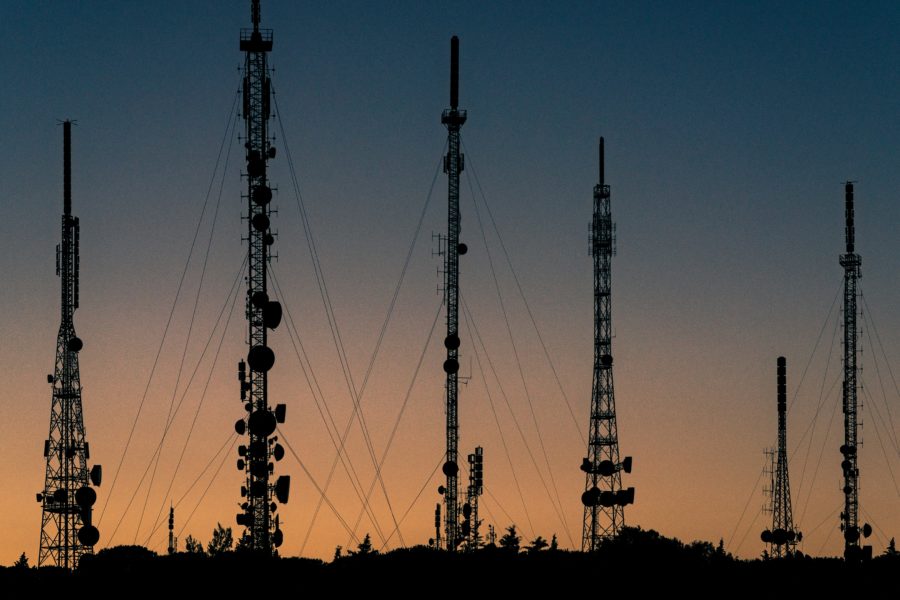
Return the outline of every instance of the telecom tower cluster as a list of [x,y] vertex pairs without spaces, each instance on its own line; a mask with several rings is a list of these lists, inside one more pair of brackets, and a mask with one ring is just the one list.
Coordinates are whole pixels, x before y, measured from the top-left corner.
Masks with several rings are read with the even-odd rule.
[[61,322],[58,334],[54,374],[46,377],[52,388],[51,413],[49,435],[44,444],[46,463],[44,488],[37,496],[37,501],[42,503],[42,520],[38,566],[56,566],[71,570],[77,567],[82,556],[93,552],[93,547],[99,540],[99,531],[92,523],[92,510],[98,496],[92,486],[100,486],[102,473],[100,464],[89,469],[88,462],[90,455],[83,422],[82,399],[78,357],[84,342],[76,335],[73,318],[75,310],[79,307],[79,218],[72,216],[71,174],[71,120],[63,122],[64,142],[64,206],[61,243],[57,248],[56,272],[61,279]]
[[620,461],[617,431],[612,369],[611,334],[611,259],[615,252],[614,226],[611,218],[610,187],[604,183],[604,141],[601,136],[599,146],[599,182],[594,189],[594,209],[591,229],[590,246],[594,267],[594,365],[588,449],[580,469],[586,473],[585,492],[581,495],[584,508],[582,551],[596,551],[603,539],[615,537],[624,525],[624,507],[634,502],[634,487],[622,488],[621,472],[631,473],[632,457]]
[[858,451],[857,352],[857,282],[860,277],[861,256],[855,252],[854,198],[853,182],[847,181],[845,185],[845,230],[846,252],[840,256],[839,261],[844,270],[843,315],[844,319],[843,362],[844,371],[842,399],[845,437],[840,449],[843,459],[841,463],[844,482],[843,490],[845,498],[843,511],[840,516],[840,526],[845,542],[845,560],[854,561],[871,558],[872,547],[860,545],[860,536],[867,537],[871,534],[871,527],[867,524],[859,528],[859,484]]
[[246,307],[249,349],[246,361],[240,360],[238,367],[240,394],[247,415],[236,422],[235,429],[239,435],[249,435],[248,443],[239,445],[237,469],[245,472],[246,484],[241,487],[241,512],[237,514],[237,524],[245,528],[244,540],[250,549],[263,554],[270,554],[284,541],[278,517],[271,518],[277,507],[275,500],[283,504],[289,500],[290,476],[280,476],[274,482],[274,462],[283,459],[284,451],[274,435],[278,424],[285,421],[286,406],[280,403],[273,409],[268,405],[267,376],[275,361],[275,354],[267,343],[267,331],[278,327],[282,317],[282,308],[279,302],[269,299],[267,287],[267,270],[271,256],[268,248],[275,242],[270,226],[272,191],[267,178],[267,162],[275,157],[276,149],[270,142],[268,131],[271,87],[266,55],[273,47],[272,29],[260,29],[260,0],[253,0],[251,6],[253,28],[240,30],[240,49],[245,55],[243,86],[243,115],[245,124],[246,174],[247,186],[248,264]]
[[786,359],[780,356],[777,360],[777,399],[778,421],[778,440],[777,453],[773,458],[770,506],[768,508],[772,515],[772,526],[761,533],[761,540],[766,543],[769,556],[775,558],[787,557],[795,553],[796,546],[802,539],[802,533],[796,530],[793,521],[789,480],[786,435]]

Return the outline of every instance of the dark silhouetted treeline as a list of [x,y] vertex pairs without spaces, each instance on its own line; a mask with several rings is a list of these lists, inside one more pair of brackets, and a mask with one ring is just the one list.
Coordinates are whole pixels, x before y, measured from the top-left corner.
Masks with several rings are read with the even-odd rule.
[[134,594],[167,594],[179,598],[230,598],[247,592],[273,598],[344,597],[351,593],[362,599],[388,597],[443,598],[458,594],[516,596],[554,600],[560,595],[589,594],[593,597],[619,595],[615,600],[664,596],[706,598],[744,597],[749,593],[768,593],[770,597],[817,594],[824,598],[845,592],[868,598],[900,598],[900,555],[882,555],[865,564],[851,566],[836,558],[810,558],[802,556],[778,560],[739,560],[709,542],[686,543],[638,528],[626,528],[618,538],[607,542],[593,555],[555,549],[523,550],[489,546],[474,551],[451,554],[420,546],[381,553],[367,549],[344,554],[328,563],[319,560],[295,558],[261,558],[240,549],[217,554],[183,553],[159,556],[140,546],[116,546],[83,558],[80,568],[72,575],[57,569],[36,569],[22,565],[0,568],[0,590],[21,593],[4,597],[29,598],[73,590],[79,598],[129,597]]

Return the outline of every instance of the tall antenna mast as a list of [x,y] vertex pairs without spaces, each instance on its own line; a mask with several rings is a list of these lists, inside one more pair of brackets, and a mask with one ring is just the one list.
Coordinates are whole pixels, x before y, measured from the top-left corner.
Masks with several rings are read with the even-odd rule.
[[611,349],[611,259],[615,252],[614,227],[611,216],[610,199],[610,187],[604,183],[604,140],[601,136],[599,143],[599,182],[594,188],[594,206],[590,250],[593,257],[594,289],[594,363],[588,453],[581,466],[586,475],[585,490],[581,497],[584,508],[582,551],[596,551],[599,547],[601,540],[615,537],[624,525],[624,506],[634,502],[634,487],[622,489],[621,472],[631,473],[632,457],[627,457],[620,462],[615,409],[612,367],[613,361]]
[[843,387],[844,443],[840,449],[843,459],[841,465],[844,481],[843,491],[845,496],[844,509],[841,513],[841,528],[845,542],[844,558],[849,561],[857,561],[871,556],[871,546],[860,547],[860,534],[867,538],[871,533],[871,528],[867,523],[860,531],[859,522],[859,501],[858,494],[859,478],[858,457],[857,346],[857,282],[860,277],[861,256],[855,253],[854,197],[853,182],[847,181],[845,185],[845,230],[846,252],[840,256],[840,264],[844,269],[844,345],[844,355],[843,359],[844,373]]
[[268,131],[270,112],[270,80],[266,54],[273,48],[272,29],[260,29],[260,0],[252,0],[251,9],[253,28],[240,30],[240,50],[245,53],[243,88],[243,114],[245,122],[246,176],[247,183],[248,265],[246,307],[249,349],[246,362],[240,361],[238,367],[240,395],[248,415],[236,422],[235,429],[239,435],[249,434],[249,444],[239,446],[238,469],[245,472],[246,484],[241,487],[241,496],[245,499],[237,516],[237,524],[245,527],[245,539],[250,549],[263,554],[271,554],[284,540],[277,519],[272,520],[272,514],[277,508],[276,500],[283,504],[288,501],[290,476],[280,476],[273,484],[274,462],[283,458],[284,450],[273,435],[278,424],[285,421],[286,406],[280,403],[272,410],[268,404],[267,375],[275,361],[274,352],[267,346],[267,330],[278,328],[283,311],[279,302],[269,299],[267,288],[267,269],[271,258],[269,247],[275,242],[270,226],[272,192],[266,175],[267,161],[275,157],[276,151],[270,142]]
[[37,494],[37,501],[42,503],[42,522],[38,566],[56,566],[71,570],[75,569],[83,555],[93,553],[93,547],[99,540],[99,533],[92,523],[92,508],[98,496],[91,485],[100,486],[102,471],[99,464],[88,470],[89,446],[85,439],[78,355],[84,344],[75,332],[73,318],[79,302],[79,219],[72,216],[71,181],[71,121],[66,119],[63,123],[64,141],[64,210],[62,218],[61,244],[57,246],[57,274],[61,279],[61,322],[58,334],[54,374],[46,378],[52,387],[51,414],[49,436],[43,445],[46,464],[44,490]]
[[451,44],[450,108],[443,111],[441,121],[448,129],[448,151],[444,161],[444,172],[448,174],[448,229],[445,252],[445,298],[447,306],[447,334],[445,341],[447,356],[443,366],[446,376],[446,459],[442,470],[446,477],[446,485],[443,489],[445,512],[445,541],[447,550],[454,551],[462,540],[459,529],[458,434],[458,415],[457,411],[459,356],[460,341],[458,328],[459,266],[459,256],[466,253],[467,245],[459,243],[460,222],[459,201],[459,177],[464,167],[464,158],[460,151],[460,129],[467,119],[467,111],[458,109],[459,53],[459,39],[453,35]]
[[777,357],[777,398],[778,420],[778,447],[773,479],[771,512],[773,516],[772,527],[764,531],[761,536],[762,540],[768,544],[769,556],[775,558],[793,555],[798,542],[802,541],[802,533],[795,530],[792,513],[787,454],[786,433],[786,358]]

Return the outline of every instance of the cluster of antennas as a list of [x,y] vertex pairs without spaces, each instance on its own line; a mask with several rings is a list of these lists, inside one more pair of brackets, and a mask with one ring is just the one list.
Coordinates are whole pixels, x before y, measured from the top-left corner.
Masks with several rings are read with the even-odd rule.
[[462,506],[463,521],[461,527],[462,537],[469,537],[471,533],[477,531],[477,498],[483,494],[483,447],[476,447],[475,453],[468,455],[469,473],[469,484],[467,492],[467,502]]
[[[52,494],[36,493],[36,499],[38,503],[43,503],[46,511],[52,513],[78,515],[82,524],[77,533],[79,543],[83,546],[95,546],[99,541],[100,536],[98,528],[92,524],[93,507],[97,499],[97,493],[91,486],[86,485],[75,490],[74,497],[70,499],[68,490],[64,488],[55,489]],[[91,484],[96,487],[100,486],[102,479],[102,466],[94,465],[89,474]],[[48,456],[50,452],[50,442],[45,440],[44,457]],[[72,448],[64,450],[71,458],[76,453]],[[87,443],[85,443],[85,456],[89,454]],[[59,452],[64,451],[61,446]]]
[[[622,506],[633,504],[635,491],[634,487],[622,488],[614,492],[610,490],[601,491],[596,485],[582,493],[582,503],[587,507],[598,506],[611,507],[615,505]],[[632,457],[626,457],[622,462],[616,463],[609,460],[600,461],[595,468],[586,456],[580,468],[586,473],[598,475],[604,477],[609,477],[619,472],[631,473],[632,467]]]
[[[845,512],[840,513],[841,523],[840,527],[846,541],[853,544],[859,541],[861,533],[864,538],[869,538],[873,530],[868,523],[864,524],[862,528],[856,527],[849,527],[844,524],[848,519]],[[854,473],[848,472],[854,468],[852,459],[856,454],[856,447],[844,444],[840,446],[840,451],[844,458],[841,464],[846,479],[851,475],[858,477],[859,473],[857,468]],[[846,495],[852,492],[850,485],[845,485],[843,491]]]
[[787,530],[782,528],[778,528],[773,531],[768,529],[764,530],[761,534],[761,540],[766,543],[780,546],[788,543],[801,542],[803,538],[802,533],[791,530]]
[[[254,410],[252,403],[248,401],[245,405],[249,417],[240,419],[235,424],[235,430],[240,435],[250,434],[251,438],[249,444],[238,446],[237,469],[248,473],[248,483],[239,490],[242,498],[263,498],[271,503],[269,507],[272,512],[277,510],[277,503],[285,504],[289,501],[290,483],[290,476],[280,476],[274,484],[267,483],[266,477],[274,472],[274,461],[282,460],[286,451],[278,442],[278,436],[269,437],[275,432],[277,425],[285,422],[286,414],[286,404],[277,404],[274,410]],[[256,346],[250,350],[247,361],[240,361],[238,367],[238,376],[241,386],[241,400],[246,400],[250,385],[247,375],[247,366],[256,371],[267,371],[274,362],[274,354],[268,347]],[[249,528],[253,525],[254,516],[249,502],[244,501],[241,506],[243,512],[237,514],[236,524]],[[283,540],[283,534],[276,519],[272,542],[275,547],[280,546]],[[278,305],[278,318],[280,322],[280,304],[268,302],[267,306]],[[261,348],[266,352],[253,352]]]
[[[842,523],[841,527],[846,541],[852,543],[856,543],[859,539],[861,533],[863,538],[867,538],[871,536],[873,530],[869,524],[865,523],[862,528],[856,527],[845,527]],[[842,520],[846,520],[846,516],[842,511],[841,516]]]

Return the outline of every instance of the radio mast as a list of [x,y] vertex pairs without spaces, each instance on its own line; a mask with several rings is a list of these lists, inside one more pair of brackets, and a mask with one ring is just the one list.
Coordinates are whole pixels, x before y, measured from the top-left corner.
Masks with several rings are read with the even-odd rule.
[[844,335],[844,354],[843,359],[844,373],[842,398],[845,436],[844,443],[840,448],[843,459],[841,465],[844,481],[843,491],[845,498],[840,527],[845,541],[845,560],[856,561],[871,557],[871,546],[860,547],[860,533],[867,538],[871,533],[871,527],[866,523],[860,531],[859,522],[859,504],[858,491],[859,481],[857,429],[858,425],[857,404],[857,282],[860,277],[861,256],[855,253],[854,197],[853,182],[847,181],[845,185],[845,230],[846,252],[840,256],[839,262],[844,269],[844,295],[843,299]]
[[795,530],[793,521],[787,455],[786,432],[786,358],[777,357],[777,398],[778,420],[778,444],[775,467],[773,471],[773,479],[771,505],[772,519],[772,527],[762,532],[761,538],[769,547],[769,556],[777,558],[790,556],[794,554],[797,543],[802,541],[802,533]]
[[285,451],[273,436],[278,424],[285,421],[286,406],[280,403],[272,410],[268,404],[267,375],[275,361],[274,352],[267,346],[267,330],[277,328],[281,321],[282,309],[280,303],[269,299],[267,291],[267,268],[270,260],[269,247],[275,242],[270,226],[272,192],[266,175],[267,161],[276,156],[275,147],[271,145],[268,133],[268,122],[270,114],[270,80],[266,54],[273,49],[272,29],[260,29],[260,0],[252,0],[251,11],[253,28],[240,30],[240,50],[246,53],[243,84],[243,116],[245,121],[246,177],[247,182],[248,264],[246,308],[249,349],[246,362],[242,359],[238,364],[239,392],[248,416],[236,421],[235,428],[239,435],[249,434],[249,444],[239,446],[238,469],[245,472],[246,484],[241,487],[242,512],[237,515],[237,524],[243,526],[251,550],[270,555],[284,540],[277,518],[271,519],[277,507],[274,499],[283,504],[288,502],[290,481],[289,476],[280,476],[273,484],[274,463],[269,459],[281,460]]
[[611,341],[611,259],[615,252],[614,227],[611,216],[610,187],[604,182],[604,140],[601,136],[599,144],[599,182],[594,188],[594,206],[590,245],[594,268],[594,363],[588,453],[580,467],[586,474],[585,492],[581,495],[584,508],[582,551],[596,551],[603,539],[615,537],[624,525],[624,506],[634,502],[634,488],[622,488],[621,471],[631,473],[632,457],[627,457],[620,463],[613,383]]
[[444,172],[448,174],[448,229],[445,251],[445,298],[447,306],[447,334],[445,341],[447,356],[443,366],[446,376],[446,459],[442,470],[446,478],[446,485],[443,489],[445,512],[445,548],[453,553],[462,539],[459,529],[458,434],[458,415],[457,411],[459,356],[460,339],[458,330],[459,256],[466,253],[467,246],[459,242],[460,223],[459,200],[459,176],[464,167],[464,158],[460,151],[460,129],[467,119],[467,111],[458,109],[459,39],[453,35],[451,43],[450,108],[443,111],[441,121],[448,129],[448,152],[444,160]]
[[72,215],[71,176],[71,120],[63,122],[64,142],[64,207],[61,242],[57,249],[56,271],[61,280],[61,322],[58,334],[54,374],[47,378],[52,387],[51,414],[49,436],[43,445],[46,464],[44,490],[37,494],[37,501],[42,503],[42,522],[38,566],[54,566],[75,570],[83,554],[92,554],[100,534],[92,522],[92,508],[98,496],[91,485],[100,486],[102,470],[99,464],[88,470],[89,447],[85,437],[78,355],[84,344],[76,334],[73,319],[75,310],[79,307],[79,219]]

